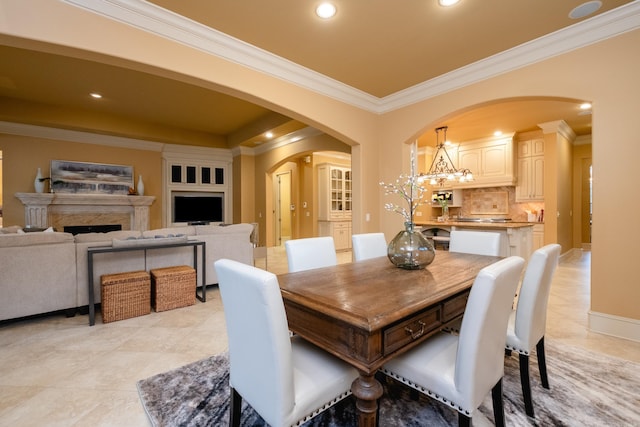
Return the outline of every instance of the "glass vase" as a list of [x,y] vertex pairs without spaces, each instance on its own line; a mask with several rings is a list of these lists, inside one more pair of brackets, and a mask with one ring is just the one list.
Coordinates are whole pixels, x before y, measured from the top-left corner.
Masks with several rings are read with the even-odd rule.
[[388,257],[393,264],[400,268],[412,270],[417,269],[423,269],[433,261],[435,256],[435,251],[433,246],[427,238],[419,231],[414,231],[414,223],[410,222],[405,222],[405,229],[397,234],[391,241],[388,246]]
[[447,221],[449,218],[449,207],[446,205],[445,204],[442,208],[442,217],[444,221]]

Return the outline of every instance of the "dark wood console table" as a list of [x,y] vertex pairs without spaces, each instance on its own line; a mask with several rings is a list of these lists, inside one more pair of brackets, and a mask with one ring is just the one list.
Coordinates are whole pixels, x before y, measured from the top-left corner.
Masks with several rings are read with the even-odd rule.
[[205,266],[206,260],[206,245],[204,241],[185,241],[183,242],[178,242],[158,244],[139,245],[127,247],[91,247],[87,249],[88,271],[89,322],[92,327],[95,323],[95,302],[93,272],[93,258],[95,254],[106,253],[134,251],[144,251],[145,267],[146,271],[146,258],[148,250],[184,247],[193,247],[193,266],[197,273],[198,267],[197,250],[198,246],[202,247],[201,257],[202,265],[202,284],[201,295],[198,295],[198,290],[196,285],[196,298],[202,302],[206,302],[206,270]]

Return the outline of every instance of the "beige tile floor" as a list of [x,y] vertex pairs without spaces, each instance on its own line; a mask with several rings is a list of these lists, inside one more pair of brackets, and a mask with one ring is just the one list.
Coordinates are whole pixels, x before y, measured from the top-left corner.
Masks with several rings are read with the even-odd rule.
[[[136,381],[227,350],[227,345],[222,307],[217,288],[209,288],[206,303],[197,303],[193,306],[102,325],[99,314],[95,327],[88,327],[88,315],[78,315],[73,318],[55,316],[0,325],[0,426],[149,426],[148,421],[138,398]],[[547,340],[586,348],[640,363],[640,344],[587,331],[587,312],[589,308],[589,276],[590,253],[576,250],[563,258],[554,279],[549,306]],[[287,272],[284,248],[269,248],[268,270],[278,273]],[[350,262],[351,252],[339,253],[339,262]],[[264,268],[264,259],[259,259],[257,265]]]

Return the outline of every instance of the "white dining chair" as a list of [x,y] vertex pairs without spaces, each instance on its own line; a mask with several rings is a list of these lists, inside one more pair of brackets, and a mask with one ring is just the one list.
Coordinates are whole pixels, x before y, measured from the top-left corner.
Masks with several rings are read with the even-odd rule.
[[504,348],[508,318],[520,275],[525,262],[521,257],[513,256],[501,260],[481,270],[474,281],[471,289],[459,336],[441,332],[405,353],[387,362],[382,368],[382,372],[416,390],[449,406],[458,412],[459,426],[469,426],[474,413],[481,404],[488,392],[492,392],[495,426],[504,426],[504,410],[502,398],[502,379],[504,372]]
[[449,251],[452,252],[499,256],[500,254],[500,234],[493,232],[458,230],[452,230],[450,233]]
[[329,236],[319,237],[286,240],[285,245],[289,272],[295,272],[324,267],[337,265],[337,257],[333,238]]
[[358,261],[378,257],[382,257],[387,256],[387,249],[388,245],[386,241],[384,233],[365,233],[361,234],[352,234],[352,248],[354,260]]
[[516,308],[510,315],[507,329],[506,344],[507,352],[516,351],[519,355],[519,360],[521,384],[526,414],[534,418],[534,412],[531,393],[529,370],[529,356],[535,346],[542,387],[549,389],[546,367],[546,359],[544,347],[544,338],[546,326],[547,306],[552,278],[558,263],[561,248],[560,244],[549,244],[535,251],[530,258],[522,282],[518,296]]
[[242,398],[271,426],[282,427],[302,424],[351,394],[350,388],[352,383],[358,376],[356,369],[319,348],[298,337],[289,337],[287,318],[277,278],[274,274],[252,266],[228,259],[221,259],[214,263],[218,279],[226,323],[229,347],[230,377],[230,426],[240,426]]

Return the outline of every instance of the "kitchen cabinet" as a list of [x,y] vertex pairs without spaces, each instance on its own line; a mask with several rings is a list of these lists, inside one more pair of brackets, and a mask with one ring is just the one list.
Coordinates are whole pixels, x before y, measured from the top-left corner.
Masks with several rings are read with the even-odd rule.
[[532,252],[544,246],[544,224],[536,224],[533,226],[532,237]]
[[517,174],[516,197],[516,202],[544,201],[544,139],[539,138],[518,142],[518,159]]
[[318,174],[318,219],[326,221],[335,220],[351,220],[352,200],[352,188],[351,171],[349,168],[328,164],[322,164],[317,166]]
[[352,245],[351,238],[352,230],[350,221],[318,221],[318,226],[319,236],[329,236],[333,237],[336,250],[346,250],[351,249]]
[[473,173],[474,180],[467,183],[455,183],[453,187],[474,188],[496,186],[511,185],[515,184],[513,153],[513,142],[512,135],[505,138],[479,140],[461,144],[458,149],[458,168],[468,169]]
[[346,250],[351,248],[351,233],[352,190],[351,169],[342,166],[325,163],[317,166],[318,175],[318,230],[319,236],[329,236],[333,237],[336,250]]

